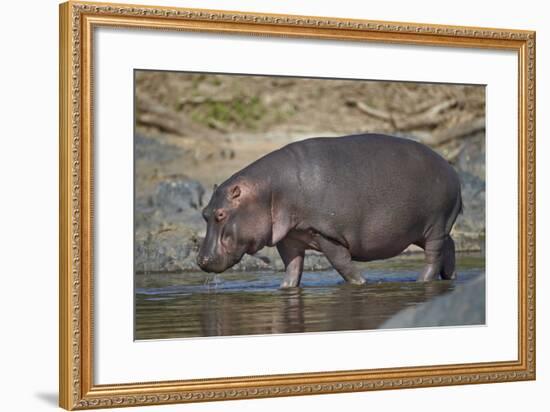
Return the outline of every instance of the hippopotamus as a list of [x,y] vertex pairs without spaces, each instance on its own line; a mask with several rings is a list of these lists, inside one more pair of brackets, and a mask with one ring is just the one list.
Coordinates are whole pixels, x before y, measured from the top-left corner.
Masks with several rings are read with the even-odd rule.
[[267,154],[233,175],[216,188],[208,204],[201,212],[207,224],[206,235],[199,249],[197,264],[206,272],[220,273],[238,263],[245,253],[253,255],[266,246],[276,246],[285,267],[281,288],[298,287],[302,276],[305,250],[314,250],[323,253],[337,272],[350,284],[361,285],[366,282],[352,261],[364,262],[390,258],[398,255],[412,244],[424,248],[425,264],[417,279],[422,282],[437,279],[455,279],[455,247],[450,232],[462,208],[460,181],[456,172],[446,160],[427,146],[410,139],[378,134],[360,134],[333,138],[321,137],[294,142]]

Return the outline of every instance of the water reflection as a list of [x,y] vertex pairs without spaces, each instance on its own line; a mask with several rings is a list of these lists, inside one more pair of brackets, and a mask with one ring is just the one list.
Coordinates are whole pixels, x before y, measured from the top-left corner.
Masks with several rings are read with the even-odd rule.
[[406,265],[386,269],[382,267],[366,272],[369,283],[363,287],[356,287],[343,284],[337,274],[331,271],[304,274],[303,287],[283,291],[277,288],[281,278],[281,273],[229,273],[205,280],[205,273],[136,275],[136,339],[150,339],[213,336],[223,336],[376,329],[386,320],[404,308],[421,303],[454,289],[456,285],[472,278],[483,271],[484,261],[480,258],[460,272],[457,282],[442,281],[423,284],[414,282],[417,272]]

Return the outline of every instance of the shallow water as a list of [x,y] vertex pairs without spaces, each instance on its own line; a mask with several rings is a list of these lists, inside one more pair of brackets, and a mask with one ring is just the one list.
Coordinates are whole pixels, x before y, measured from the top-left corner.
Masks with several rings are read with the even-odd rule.
[[135,295],[135,340],[222,336],[376,329],[385,321],[401,310],[422,303],[442,294],[452,291],[456,286],[484,273],[485,261],[483,256],[476,254],[461,254],[456,256],[458,275],[456,281],[437,281],[426,283],[415,283],[416,277],[423,265],[421,256],[407,256],[361,265],[362,274],[369,281],[365,287],[348,286],[335,271],[304,272],[300,288],[285,290],[278,289],[283,276],[281,272],[251,272],[245,273],[229,272],[214,276],[204,273],[136,274]]

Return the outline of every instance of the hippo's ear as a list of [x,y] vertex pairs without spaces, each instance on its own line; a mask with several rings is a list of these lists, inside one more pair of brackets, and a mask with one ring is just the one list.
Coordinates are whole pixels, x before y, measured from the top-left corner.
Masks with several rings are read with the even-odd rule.
[[241,194],[241,189],[239,185],[235,185],[230,189],[229,194],[228,196],[230,200],[238,198]]

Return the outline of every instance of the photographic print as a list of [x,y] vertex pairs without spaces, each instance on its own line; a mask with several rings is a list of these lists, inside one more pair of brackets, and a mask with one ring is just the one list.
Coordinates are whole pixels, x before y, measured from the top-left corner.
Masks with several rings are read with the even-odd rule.
[[485,323],[485,86],[385,81],[135,70],[134,211],[135,340],[140,340],[427,327],[481,325]]

